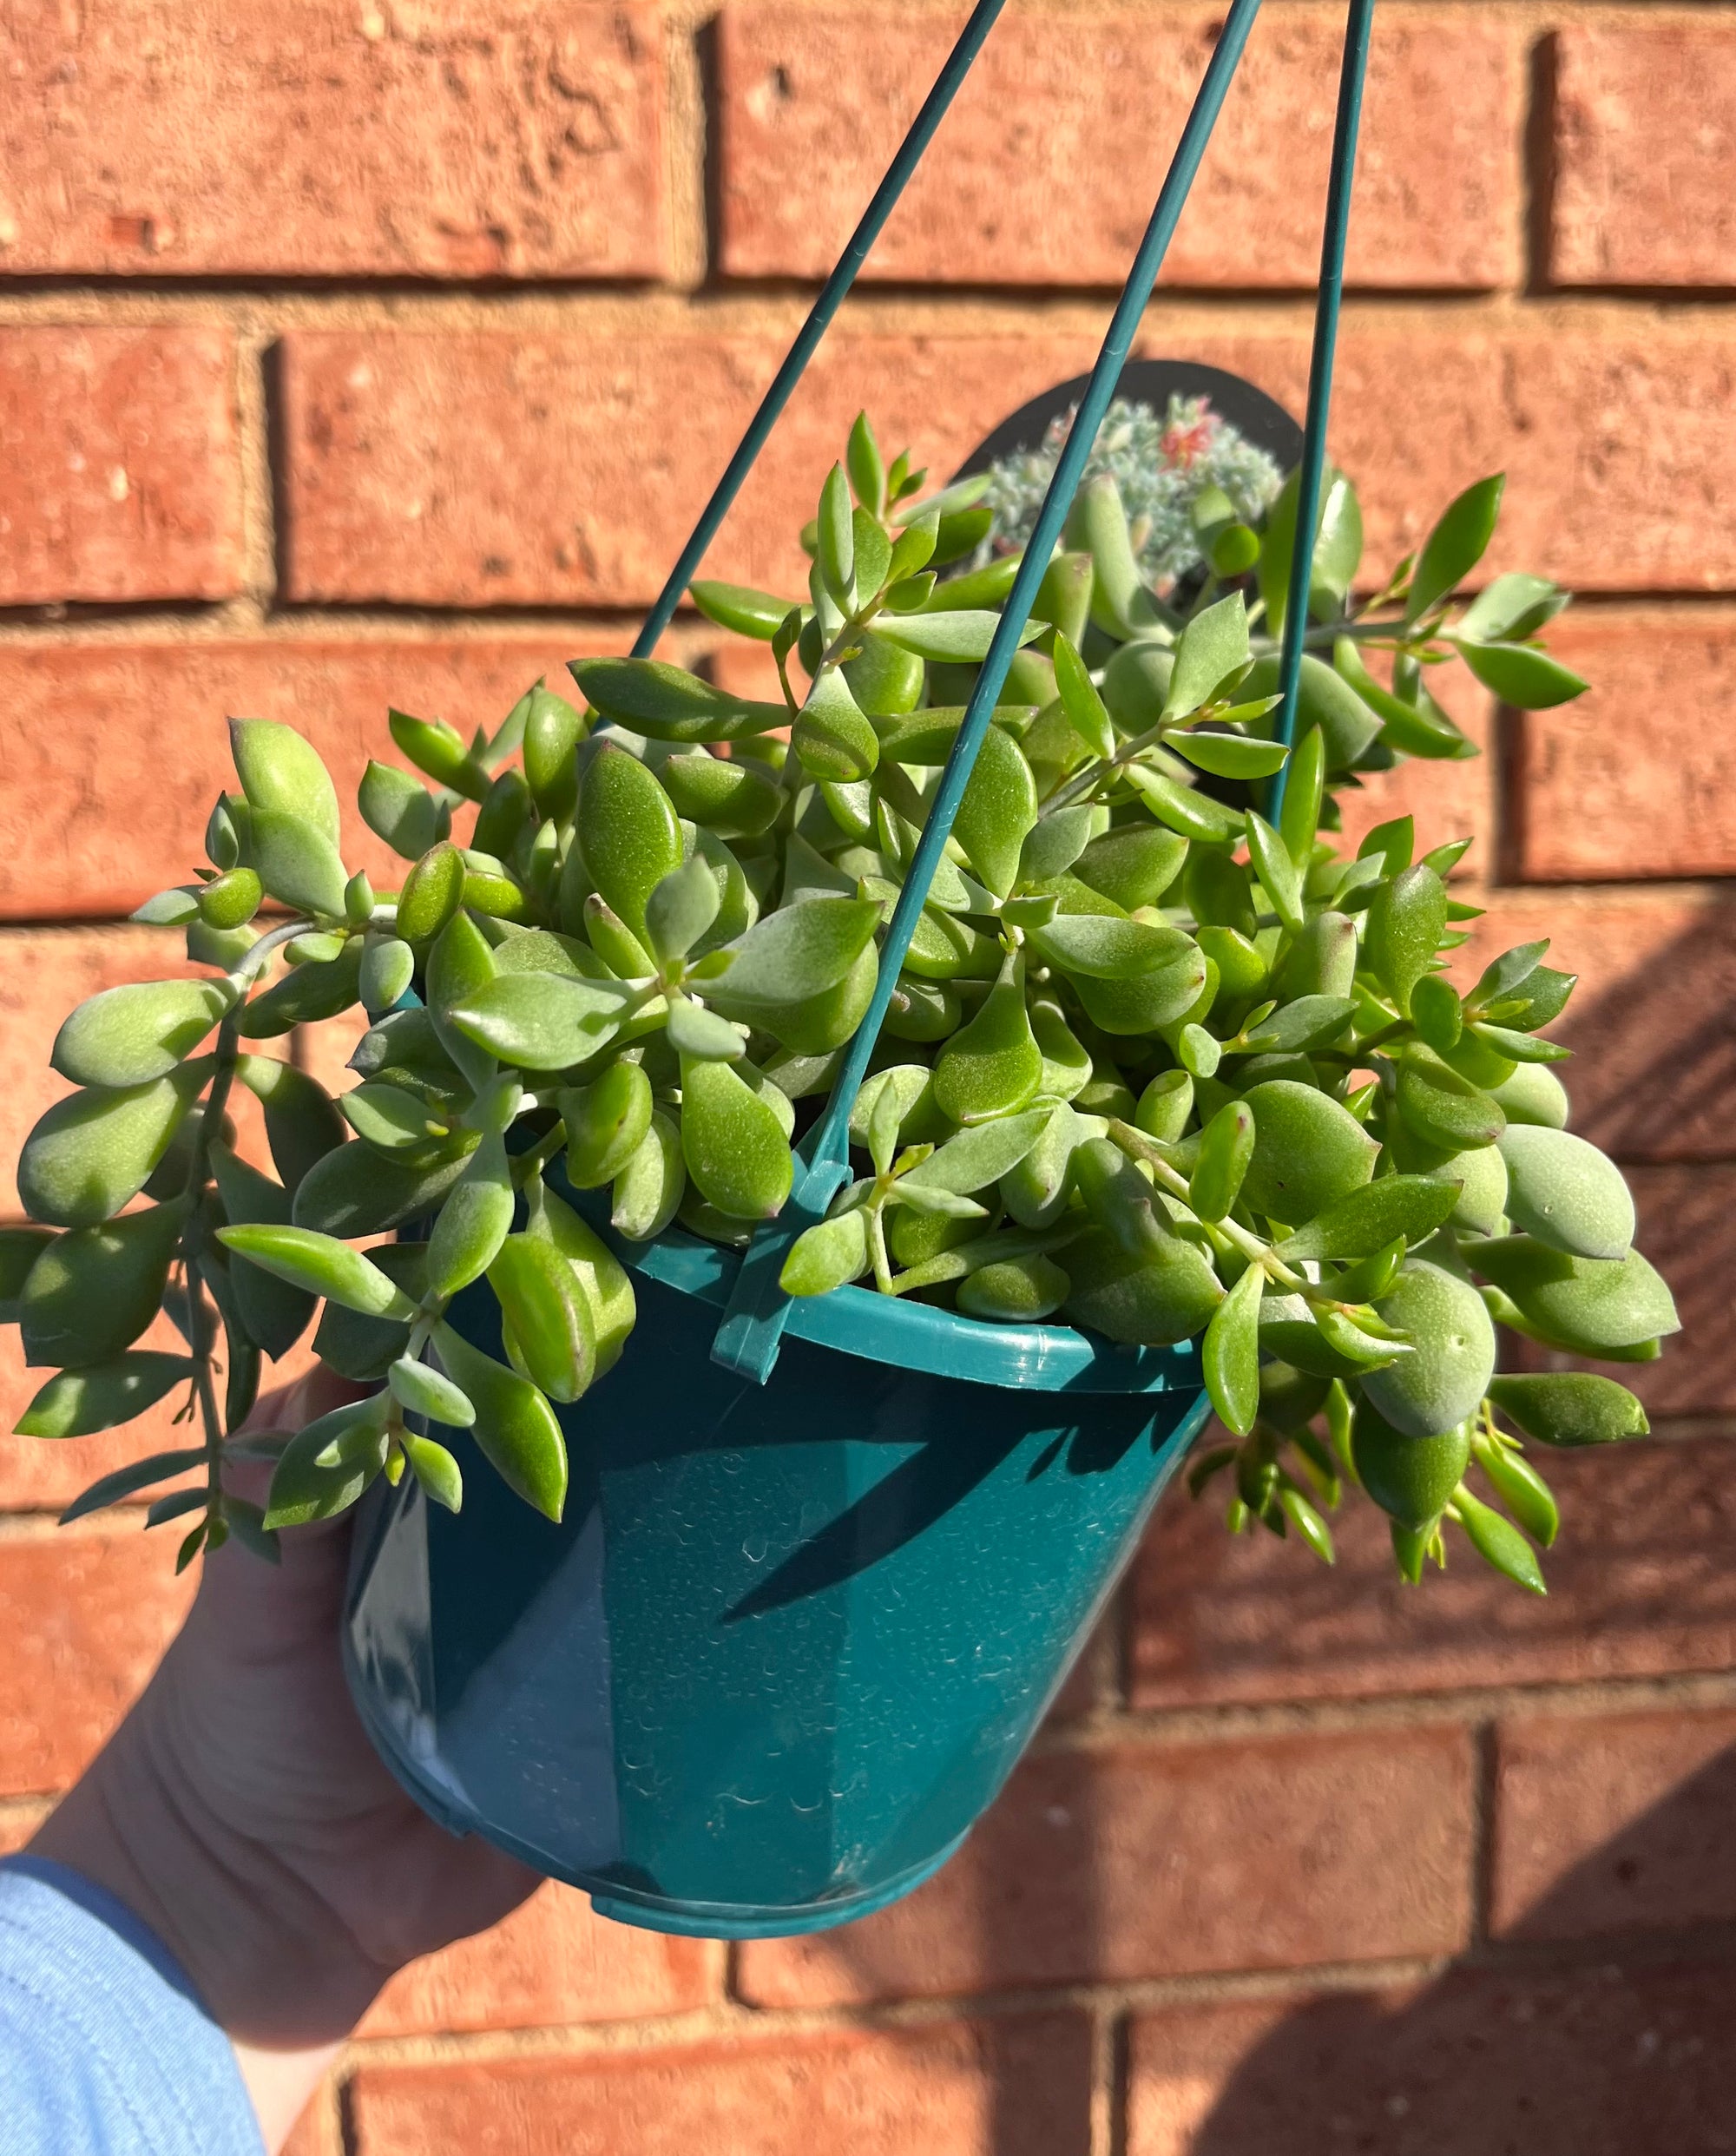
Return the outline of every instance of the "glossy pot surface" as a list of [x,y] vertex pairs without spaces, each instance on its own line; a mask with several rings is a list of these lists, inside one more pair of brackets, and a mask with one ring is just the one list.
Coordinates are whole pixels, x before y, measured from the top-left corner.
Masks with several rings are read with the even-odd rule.
[[[759,1388],[713,1365],[707,1349],[733,1259],[676,1236],[661,1266],[713,1285],[677,1288],[640,1253],[639,1320],[619,1364],[564,1417],[573,1476],[564,1521],[552,1525],[513,1497],[463,1433],[440,1432],[464,1464],[466,1503],[457,1517],[428,1504],[412,1482],[378,1487],[358,1531],[344,1645],[352,1692],[382,1753],[427,1810],[589,1891],[605,1915],[657,1929],[716,1936],[775,1936],[845,1923],[907,1891],[945,1859],[998,1791],[1059,1686],[1206,1411],[1193,1356],[1181,1351],[1128,1356],[1095,1342],[1083,1367],[1011,1385],[951,1377],[789,1335],[771,1383]],[[460,1298],[454,1316],[480,1346],[499,1355],[497,1314],[485,1288]],[[917,1335],[1002,1331],[926,1310]]]

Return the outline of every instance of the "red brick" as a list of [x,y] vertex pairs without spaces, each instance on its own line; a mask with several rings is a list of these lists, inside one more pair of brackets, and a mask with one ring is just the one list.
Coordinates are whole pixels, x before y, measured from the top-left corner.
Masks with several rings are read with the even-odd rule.
[[617,633],[554,632],[531,636],[445,641],[195,641],[174,644],[109,643],[36,648],[0,645],[0,763],[10,782],[0,796],[0,920],[126,913],[155,890],[186,879],[202,858],[201,838],[212,800],[233,779],[223,719],[229,713],[281,720],[300,726],[327,759],[345,805],[345,839],[351,862],[397,882],[392,858],[354,812],[355,791],[369,756],[399,762],[385,726],[388,704],[450,720],[467,734],[480,722],[496,725],[533,679],[564,680],[564,661],[581,647],[611,648]]
[[[1720,590],[1736,582],[1736,542],[1718,505],[1736,482],[1736,459],[1713,420],[1726,396],[1736,346],[1703,324],[1623,332],[1596,315],[1539,311],[1517,331],[1485,330],[1446,316],[1423,345],[1413,323],[1352,315],[1339,345],[1333,404],[1334,454],[1361,490],[1369,537],[1364,571],[1381,574],[1422,540],[1450,498],[1476,478],[1504,470],[1508,479],[1500,530],[1478,575],[1518,568],[1552,576],[1573,588]],[[1187,352],[1243,373],[1299,412],[1305,403],[1306,348],[1299,339],[1264,332],[1186,339]]]
[[1455,1973],[1423,1988],[1371,1995],[1331,1994],[1301,2002],[1258,2002],[1184,2006],[1136,2020],[1131,2034],[1128,2156],[1345,2156],[1355,2150],[1397,2156],[1636,2156],[1647,2152],[1727,2149],[1736,2090],[1727,2026],[1736,2006],[1736,1974],[1726,1961],[1627,1969],[1604,1962],[1559,1974],[1519,1970]]
[[24,1848],[46,1815],[49,1808],[45,1804],[14,1801],[0,1808],[0,1856],[14,1854]]
[[1633,1444],[1612,1454],[1546,1454],[1538,1462],[1562,1505],[1562,1538],[1543,1560],[1549,1599],[1522,1595],[1456,1542],[1445,1574],[1430,1570],[1417,1589],[1397,1581],[1384,1517],[1353,1495],[1332,1522],[1338,1563],[1328,1570],[1292,1542],[1229,1537],[1218,1503],[1192,1504],[1182,1492],[1167,1500],[1135,1569],[1131,1693],[1134,1706],[1158,1709],[1443,1692],[1483,1686],[1580,1682],[1736,1667],[1736,1586],[1730,1571],[1736,1503],[1726,1439]]
[[[13,325],[0,330],[0,458],[7,470],[6,499],[0,509],[0,604],[227,598],[240,583],[240,487],[232,385],[233,350],[228,333],[214,328],[104,328]],[[8,109],[20,115],[32,108],[15,96]]]
[[582,1894],[551,1883],[495,1928],[404,1970],[387,1988],[362,2026],[365,2036],[560,2024],[676,2013],[707,2004],[720,1990],[720,1951],[710,1943],[640,1930],[597,1918]]
[[194,1576],[174,1577],[173,1528],[147,1536],[132,1518],[123,1523],[0,1539],[0,1633],[9,1644],[0,1665],[0,1796],[31,1794],[62,1788],[76,1776],[122,1717],[154,1668],[190,1601]]
[[1681,1333],[1666,1341],[1657,1364],[1627,1366],[1627,1379],[1654,1416],[1724,1415],[1736,1409],[1736,1313],[1723,1287],[1736,1257],[1736,1163],[1629,1167],[1625,1172],[1634,1193],[1638,1214],[1636,1242],[1669,1283],[1681,1322]]
[[1608,21],[1568,21],[1554,37],[1555,74],[1553,215],[1548,252],[1549,274],[1558,285],[1729,286],[1736,249],[1736,134],[1728,117],[1736,101],[1736,35],[1727,20],[1696,23],[1646,20],[1628,24]]
[[[1115,286],[1126,273],[1222,16],[1196,7],[1138,14],[1009,17],[998,24],[865,273],[907,282]],[[733,3],[720,19],[720,262],[727,275],[823,277],[830,269],[957,34],[951,18]],[[1519,222],[1520,56],[1513,26],[1463,11],[1404,10],[1378,23],[1348,263],[1353,284],[1392,287],[1489,286],[1515,275]],[[1172,247],[1167,280],[1184,286],[1311,286],[1315,278],[1344,23],[1337,10],[1271,10],[1256,30]]]
[[[1511,332],[1441,326],[1421,343],[1414,321],[1398,328],[1353,322],[1341,343],[1333,396],[1335,453],[1364,489],[1370,509],[1368,564],[1384,573],[1398,554],[1417,544],[1450,497],[1472,480],[1502,470],[1509,475],[1501,530],[1482,573],[1525,568],[1581,589],[1721,589],[1736,582],[1736,536],[1720,507],[1736,482],[1736,456],[1720,422],[1736,345],[1706,325],[1625,331],[1590,316],[1542,312]],[[1304,395],[1299,359],[1272,340],[1223,340],[1213,355],[1301,409]]]
[[[659,337],[308,332],[285,339],[283,372],[289,527],[286,588],[298,600],[363,598],[443,602],[628,604],[652,599],[781,356],[777,339],[679,333]],[[847,339],[827,345],[818,358],[746,489],[711,572],[803,590],[806,574],[794,540],[859,404],[871,402],[881,432],[956,463],[1003,412],[1089,359],[1088,343]]]
[[1550,1035],[1574,1050],[1574,1061],[1559,1068],[1573,1102],[1572,1127],[1624,1162],[1716,1160],[1736,1158],[1736,908],[1724,891],[1667,892],[1634,888],[1586,891],[1503,890],[1494,892],[1455,973],[1467,986],[1497,953],[1529,939],[1551,937],[1551,962],[1581,976],[1573,1001]]
[[[776,664],[768,644],[738,637],[719,645],[705,655],[704,669],[708,678],[727,692],[756,700],[778,701],[782,694]],[[796,671],[798,664],[792,654],[791,660],[792,693],[800,698],[806,677]]]
[[368,1024],[365,1011],[358,1005],[331,1020],[297,1029],[295,1055],[298,1066],[317,1079],[333,1095],[347,1091],[358,1081],[347,1064]]
[[574,2058],[524,2057],[425,2067],[361,2067],[350,2088],[350,2109],[357,2156],[444,2156],[456,2148],[489,2156],[796,2156],[831,2146],[874,2156],[1085,2156],[1089,2145],[1089,2028],[1082,2015],[1053,2015],[876,2032],[831,2033]]
[[214,5],[208,0],[98,1],[68,21],[50,8],[12,11],[0,45],[13,95],[0,125],[0,164],[7,172],[0,272],[461,277],[652,277],[663,271],[661,114],[664,92],[658,16],[650,6],[422,4],[356,9],[319,0],[286,17],[265,0]]
[[1542,882],[1729,875],[1736,872],[1736,745],[1732,745],[1724,685],[1736,654],[1736,619],[1720,608],[1570,617],[1550,634],[1553,649],[1594,685],[1589,693],[1566,705],[1516,719],[1511,774],[1515,867],[1523,879]]
[[1491,1923],[1496,1931],[1524,1938],[1567,1938],[1638,1927],[1683,1929],[1736,1917],[1736,1863],[1727,1828],[1736,1792],[1736,1713],[1726,1712],[1528,1720],[1500,1727],[1493,1849]]
[[[637,605],[653,596],[781,355],[776,339],[674,332],[664,338],[389,331],[292,332],[283,347],[286,590],[295,600],[451,604]],[[1736,338],[1701,325],[1618,334],[1595,321],[1545,312],[1519,331],[1473,328],[1446,317],[1422,346],[1415,325],[1352,319],[1339,346],[1334,449],[1364,493],[1370,572],[1384,575],[1470,481],[1506,468],[1510,505],[1487,570],[1525,567],[1586,588],[1713,589],[1736,585],[1736,532],[1722,506],[1736,486],[1736,451],[1720,417]],[[1091,338],[1024,335],[845,335],[824,348],[746,489],[708,571],[796,593],[806,571],[794,541],[858,406],[868,405],[885,441],[911,444],[937,472],[950,470],[1003,415],[1090,363]],[[1196,358],[1242,372],[1296,411],[1305,402],[1309,339],[1297,325],[1240,332],[1147,330],[1140,349]]]
[[1421,1729],[1180,1746],[1128,1745],[1042,1756],[1029,1761],[959,1856],[911,1898],[838,1933],[745,1945],[739,1967],[744,1995],[763,2005],[808,2004],[1084,1981],[1119,1980],[1450,1952],[1465,1937],[1471,1824],[1470,1753],[1459,1731]]

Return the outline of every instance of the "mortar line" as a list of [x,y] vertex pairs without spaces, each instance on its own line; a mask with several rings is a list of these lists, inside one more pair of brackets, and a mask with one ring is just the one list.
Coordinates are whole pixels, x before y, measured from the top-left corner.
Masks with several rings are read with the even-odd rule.
[[324,2125],[323,2133],[316,2124],[316,2139],[339,2151],[339,2156],[349,2156],[352,2146],[342,2100],[343,2081],[335,2070],[329,2072],[302,2114],[303,2119],[312,2118]]
[[1091,2156],[1127,2156],[1130,2034],[1129,2017],[1109,2004],[1099,2009],[1094,2020],[1094,2066],[1096,2069],[1091,2127]]
[[1450,1956],[1435,1956],[1127,1980],[1063,1982],[896,1998],[748,2008],[721,2001],[684,2012],[617,2021],[355,2037],[345,2049],[350,2065],[420,2063],[455,2058],[548,2056],[607,2057],[692,2043],[746,2037],[769,2048],[782,2041],[858,2032],[894,2034],[970,2021],[1015,2019],[1055,2012],[1124,2014],[1226,1999],[1310,1996],[1321,1990],[1380,1988],[1425,1981],[1450,1965]]
[[250,324],[236,334],[233,358],[240,496],[243,589],[228,608],[239,624],[256,629],[273,604],[277,586],[276,542],[273,523],[274,476],[271,468],[264,362],[266,338],[260,329]]
[[1471,1687],[1292,1701],[1235,1702],[1207,1706],[1147,1709],[1047,1725],[1031,1748],[1039,1756],[1126,1749],[1157,1752],[1243,1740],[1378,1732],[1429,1726],[1473,1729],[1485,1719],[1505,1717],[1574,1719],[1680,1710],[1712,1712],[1736,1706],[1736,1669],[1713,1669],[1577,1680],[1539,1679]]
[[[1325,1994],[1404,1992],[1459,1971],[1548,1978],[1607,1969],[1736,1958],[1736,1920],[1544,1940],[1496,1940],[1456,1952],[1098,1980],[1042,1982],[882,2000],[848,2000],[747,2010],[721,2001],[686,2012],[615,2021],[357,2037],[346,2047],[342,2067],[348,2075],[373,2065],[423,2065],[505,2058],[597,2060],[740,2038],[768,2050],[783,2042],[848,2034],[896,2034],[956,2024],[1075,2011],[1113,2024],[1183,2008],[1257,2002],[1300,2004]],[[1101,2086],[1094,2061],[1093,2092]],[[1121,2156],[1111,2142],[1107,2156]]]
[[706,197],[707,146],[713,118],[707,98],[700,46],[715,11],[714,0],[666,0],[661,16],[666,71],[663,121],[665,284],[678,289],[694,291],[704,286],[709,273],[709,235]]
[[[637,608],[616,603],[490,609],[411,604],[393,608],[372,600],[352,605],[274,606],[266,610],[245,598],[216,605],[121,604],[72,613],[51,607],[10,608],[0,614],[0,648],[102,648],[148,644],[171,647],[218,646],[232,641],[290,646],[322,641],[365,646],[409,643],[453,644],[573,638],[621,638],[638,618]],[[727,633],[687,608],[671,626],[671,648],[702,656],[721,647]]]
[[54,1808],[55,1798],[42,1796],[0,1796],[0,1843],[13,1847],[22,1847]]
[[1497,1810],[1497,1742],[1496,1721],[1489,1717],[1474,1726],[1471,1778],[1471,1839],[1468,1899],[1471,1950],[1487,1945],[1490,1936]]
[[1521,259],[1521,291],[1527,299],[1546,299],[1554,293],[1549,263],[1557,222],[1558,162],[1557,148],[1558,108],[1557,99],[1560,28],[1553,23],[1541,29],[1528,43],[1522,59],[1523,111],[1520,160]]
[[[636,625],[648,597],[557,600],[542,604],[380,600],[277,601],[262,612],[238,599],[21,602],[0,608],[0,641],[102,643],[152,632],[165,641],[214,641],[237,633],[282,641],[323,635],[340,641],[400,640],[413,631],[444,639],[539,634],[565,629],[582,634],[612,634]],[[1572,622],[1592,621],[1619,628],[1660,612],[1720,627],[1736,622],[1736,582],[1726,588],[1687,589],[1676,587],[1574,588]],[[742,650],[748,641],[733,637],[688,605],[679,612],[670,628],[712,647]]]
[[[292,648],[313,644],[460,646],[496,642],[622,640],[639,620],[637,605],[612,601],[557,602],[544,608],[378,601],[282,603],[255,591],[220,602],[146,601],[73,606],[49,602],[0,608],[0,650],[220,647],[234,643]],[[1661,616],[1721,627],[1730,623],[1736,603],[1736,583],[1726,591],[1575,591],[1575,617],[1636,628]],[[1663,890],[1726,886],[1730,879],[1720,875],[1581,878],[1572,883],[1524,882],[1499,866],[1493,875],[1468,874],[1455,880],[1469,889],[1568,895],[1576,891],[1643,895]],[[667,653],[691,663],[722,652],[741,651],[745,645],[688,607],[677,615],[668,631]],[[1500,726],[1484,755],[1492,769],[1499,759]]]
[[[448,281],[395,285],[386,280],[115,280],[86,277],[46,279],[17,276],[0,286],[0,325],[221,328],[269,339],[294,331],[490,332],[595,336],[683,333],[786,340],[818,291],[818,279],[726,280],[690,287],[674,284],[466,286]],[[1575,288],[1532,294],[1491,289],[1355,289],[1345,295],[1347,329],[1414,332],[1421,321],[1446,334],[1504,328],[1553,339],[1568,329],[1592,338],[1641,325],[1687,340],[1707,329],[1726,333],[1736,312],[1736,288]],[[1111,286],[902,284],[871,279],[853,291],[840,317],[847,335],[888,338],[958,333],[1029,339],[1034,328],[1089,339],[1100,332]],[[1144,313],[1141,343],[1172,326],[1191,336],[1299,334],[1312,319],[1312,290],[1299,287],[1161,287]]]

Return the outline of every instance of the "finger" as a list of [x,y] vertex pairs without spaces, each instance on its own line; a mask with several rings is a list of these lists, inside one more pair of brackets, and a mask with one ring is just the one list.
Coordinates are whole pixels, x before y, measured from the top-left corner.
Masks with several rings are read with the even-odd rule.
[[[293,1382],[262,1396],[236,1435],[293,1434],[335,1408],[368,1396],[375,1388],[353,1383],[321,1364],[315,1364]],[[235,1496],[263,1506],[266,1502],[273,1471],[271,1460],[242,1456],[226,1459],[223,1472],[224,1489]],[[293,1568],[305,1561],[308,1548],[347,1535],[348,1516],[339,1519],[279,1532],[279,1547],[283,1564]],[[233,1568],[251,1577],[259,1568],[259,1561],[233,1542],[213,1557],[230,1557]]]
[[[262,1395],[234,1435],[240,1436],[272,1435],[292,1436],[324,1414],[352,1400],[365,1397],[371,1388],[356,1384],[318,1363],[292,1382]],[[224,1463],[224,1486],[237,1495],[262,1504],[270,1483],[272,1466],[268,1459],[230,1456]]]
[[237,1435],[282,1430],[293,1434],[319,1417],[349,1401],[365,1397],[372,1388],[352,1383],[322,1364],[316,1364],[293,1382],[260,1396]]

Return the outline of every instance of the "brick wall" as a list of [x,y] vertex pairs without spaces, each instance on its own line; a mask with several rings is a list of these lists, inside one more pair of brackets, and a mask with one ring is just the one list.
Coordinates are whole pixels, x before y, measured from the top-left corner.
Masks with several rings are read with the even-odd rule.
[[[1726,1268],[1736,1252],[1736,818],[1728,698],[1735,644],[1736,6],[1390,0],[1378,29],[1337,404],[1336,450],[1363,481],[1374,558],[1385,562],[1454,489],[1502,464],[1513,475],[1501,555],[1583,590],[1560,647],[1598,686],[1584,701],[1529,720],[1461,705],[1491,753],[1476,766],[1412,769],[1391,790],[1440,838],[1470,823],[1504,941],[1546,930],[1586,981],[1568,1029],[1581,1125],[1628,1163],[1688,1332],[1643,1381],[1660,1435],[1614,1460],[1562,1463],[1569,1530],[1541,1604],[1465,1568],[1408,1595],[1391,1583],[1375,1523],[1347,1521],[1336,1572],[1172,1504],[1042,1745],[965,1854],[910,1903],[836,1936],[725,1951],[610,1927],[560,1890],[390,1988],[300,2132],[299,2154],[795,2156],[823,2140],[866,2156],[1312,2156],[1312,2152],[1617,2156],[1726,2145],[1736,2099],[1726,2031],[1736,1995],[1736,1497],[1727,1469],[1736,1371]],[[19,1],[0,41],[0,1160],[43,1106],[52,1025],[78,996],[161,963],[118,916],[183,868],[220,769],[226,711],[293,718],[352,782],[391,700],[470,724],[577,649],[623,643],[963,10],[536,0]],[[791,535],[858,402],[943,470],[1007,409],[1088,361],[1219,10],[1173,1],[1019,0],[717,549],[722,573],[787,581]],[[0,1837],[19,1839],[114,1721],[174,1625],[185,1593],[127,1515],[56,1534],[52,1510],[154,1430],[49,1447],[0,1443]],[[1141,348],[1229,364],[1299,405],[1340,10],[1270,0]]]

